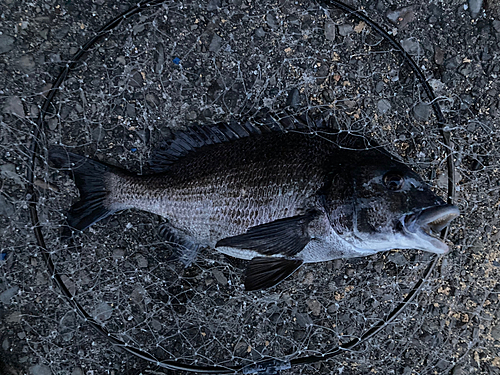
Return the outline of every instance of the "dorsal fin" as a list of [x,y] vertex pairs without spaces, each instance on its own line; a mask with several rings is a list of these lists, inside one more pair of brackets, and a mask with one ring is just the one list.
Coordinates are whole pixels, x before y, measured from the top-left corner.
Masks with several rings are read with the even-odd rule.
[[192,152],[202,147],[236,140],[254,135],[258,135],[271,132],[281,132],[291,130],[307,130],[323,128],[326,122],[320,117],[315,122],[307,115],[295,116],[291,115],[283,117],[277,120],[271,114],[266,114],[254,122],[247,121],[242,123],[235,120],[230,121],[230,124],[222,123],[207,125],[196,125],[180,131],[175,132],[172,139],[164,142],[152,152],[151,158],[149,163],[151,172],[156,173],[162,173],[168,171],[171,165],[176,161],[186,156]]

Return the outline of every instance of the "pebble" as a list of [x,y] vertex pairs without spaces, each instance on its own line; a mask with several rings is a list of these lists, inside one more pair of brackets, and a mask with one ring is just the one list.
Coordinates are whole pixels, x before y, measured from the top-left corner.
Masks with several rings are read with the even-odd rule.
[[113,308],[107,303],[105,302],[101,302],[94,310],[93,315],[96,319],[101,321],[105,321],[111,318],[113,312]]
[[434,61],[435,61],[437,65],[442,65],[444,60],[444,53],[442,49],[436,46],[434,48]]
[[140,254],[139,253],[136,257],[136,260],[138,268],[147,268],[148,266],[148,262],[147,258]]
[[257,38],[261,38],[265,36],[266,33],[265,32],[263,28],[261,27],[260,27],[255,30],[255,34],[254,34]]
[[388,112],[392,107],[390,101],[387,99],[380,99],[377,103],[377,107],[379,114],[383,115],[384,114]]
[[71,375],[84,375],[84,374],[83,370],[79,367],[75,367],[72,371]]
[[344,36],[346,36],[352,33],[354,30],[352,26],[348,24],[338,25],[339,33],[339,35]]
[[12,297],[14,297],[17,293],[19,289],[19,287],[15,286],[16,287],[12,287],[6,290],[0,294],[0,302],[1,302],[5,304],[9,304]]
[[419,42],[416,38],[412,37],[409,38],[401,40],[401,44],[403,48],[408,54],[413,55],[420,55],[424,52]]
[[407,260],[402,253],[396,252],[392,252],[394,253],[390,253],[387,258],[388,261],[393,263],[398,266],[402,266],[406,264],[407,264]]
[[14,47],[14,38],[11,37],[6,35],[0,35],[0,54],[6,53],[11,51]]
[[6,103],[4,107],[4,112],[13,115],[17,116],[23,119],[25,118],[25,113],[24,108],[22,102],[20,98],[16,96],[12,96],[7,98]]
[[275,14],[274,14],[270,12],[268,13],[267,13],[265,18],[266,20],[267,25],[273,30],[274,30],[278,29],[279,25],[278,21]]
[[9,350],[10,346],[10,342],[8,338],[6,336],[2,342],[2,349],[5,351]]
[[472,18],[476,18],[478,16],[481,11],[483,0],[469,0],[468,3],[469,7],[469,11],[470,13]]
[[319,316],[321,312],[321,305],[317,300],[309,299],[306,302],[306,303],[314,316]]
[[214,34],[214,35],[211,42],[209,47],[209,51],[213,52],[217,52],[221,47],[222,43],[222,39],[218,34]]
[[413,109],[413,113],[416,120],[421,121],[428,121],[429,118],[431,113],[431,106],[425,103],[421,102],[420,101]]
[[48,366],[44,365],[36,365],[31,367],[30,366],[29,371],[30,375],[51,375],[52,373],[51,369]]
[[213,268],[212,273],[216,279],[221,285],[226,286],[228,283],[227,279],[224,274],[220,270],[216,269],[214,269]]
[[59,324],[59,333],[63,340],[67,342],[72,340],[73,337],[76,329],[77,324],[76,319],[75,313],[71,312],[69,312],[62,318]]
[[293,88],[289,93],[286,102],[286,106],[292,107],[295,108],[300,104],[300,94],[297,88]]
[[386,15],[389,20],[394,24],[398,25],[400,29],[401,28],[405,27],[406,25],[415,20],[415,16],[414,11],[412,6],[408,6],[410,7],[405,7],[397,9],[393,11],[389,11]]
[[8,218],[12,219],[12,218],[15,213],[15,209],[14,205],[1,194],[0,195],[0,215],[2,215]]
[[221,4],[222,6],[221,0],[210,0],[207,5],[207,10],[210,11],[214,11],[221,7]]
[[324,33],[326,39],[330,41],[334,41],[335,37],[336,27],[335,28],[335,23],[331,21],[327,21],[325,24],[325,28]]
[[32,71],[35,67],[35,62],[33,56],[29,55],[24,55],[22,56],[21,56],[17,64],[17,65],[20,69],[26,73]]

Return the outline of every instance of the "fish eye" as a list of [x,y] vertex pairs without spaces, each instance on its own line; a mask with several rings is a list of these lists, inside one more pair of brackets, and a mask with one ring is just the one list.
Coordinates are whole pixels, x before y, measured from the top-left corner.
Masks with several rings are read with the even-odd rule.
[[386,173],[383,177],[383,182],[387,189],[394,191],[396,191],[400,190],[403,186],[404,182],[404,178],[400,173],[391,171],[391,172]]

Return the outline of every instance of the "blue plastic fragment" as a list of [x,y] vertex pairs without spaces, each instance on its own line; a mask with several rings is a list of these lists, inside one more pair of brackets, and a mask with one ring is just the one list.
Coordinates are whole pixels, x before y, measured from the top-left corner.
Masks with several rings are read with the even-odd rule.
[[6,260],[7,257],[7,253],[0,253],[0,261],[2,261]]
[[176,57],[172,60],[174,64],[179,65],[181,60],[179,57]]
[[129,150],[132,152],[136,152],[137,150],[138,149],[134,147]]

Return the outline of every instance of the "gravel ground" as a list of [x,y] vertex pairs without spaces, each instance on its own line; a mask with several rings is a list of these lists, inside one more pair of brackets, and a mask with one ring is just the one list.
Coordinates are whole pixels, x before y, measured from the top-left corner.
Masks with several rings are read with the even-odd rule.
[[[40,138],[42,149],[35,171],[40,215],[46,242],[69,290],[96,321],[122,340],[162,360],[176,358],[183,363],[209,365],[250,364],[260,359],[317,355],[360,335],[399,303],[421,277],[432,256],[418,251],[394,251],[362,259],[333,261],[304,267],[280,286],[269,291],[246,293],[240,287],[243,264],[206,250],[194,266],[187,269],[168,261],[170,249],[157,237],[158,217],[127,211],[67,240],[59,238],[64,212],[77,195],[71,180],[45,164],[46,146],[56,143],[137,172],[146,168],[150,150],[173,130],[188,124],[252,117],[257,122],[264,110],[276,114],[328,111],[343,127],[373,137],[421,173],[442,197],[446,195],[444,148],[436,121],[419,83],[404,62],[369,26],[337,10],[328,11],[311,2],[226,0],[192,1],[181,4],[172,1],[139,14],[122,24],[105,40],[91,50],[62,86],[52,106]],[[437,95],[453,137],[457,204],[464,214],[452,224],[449,238],[453,250],[442,259],[416,300],[391,324],[355,350],[317,364],[295,367],[287,373],[390,374],[500,374],[499,272],[500,268],[499,233],[500,51],[500,2],[443,0],[424,3],[406,1],[355,1],[348,3],[382,25],[418,63]],[[26,192],[30,136],[45,93],[67,61],[104,23],[135,3],[98,0],[73,2],[4,0],[0,9],[0,337],[0,374],[153,374],[169,372],[114,347],[76,314],[52,281],[37,247],[28,214]]]

